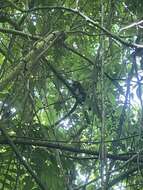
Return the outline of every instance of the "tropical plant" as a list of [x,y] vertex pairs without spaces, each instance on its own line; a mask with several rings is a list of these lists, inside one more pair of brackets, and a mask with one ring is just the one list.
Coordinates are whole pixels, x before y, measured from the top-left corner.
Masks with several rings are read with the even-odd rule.
[[143,189],[143,163],[143,147],[142,143],[143,117],[143,99],[142,95],[143,63],[143,29],[142,10],[143,4],[142,0],[85,0],[12,0],[0,0],[0,7],[0,121],[0,189],[5,190],[78,190],[95,190],[119,189],[124,190]]

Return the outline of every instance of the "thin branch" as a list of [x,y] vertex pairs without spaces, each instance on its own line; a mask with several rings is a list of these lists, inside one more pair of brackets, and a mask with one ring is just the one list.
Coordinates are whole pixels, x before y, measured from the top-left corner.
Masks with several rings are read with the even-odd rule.
[[[119,177],[114,178],[110,183],[109,181],[108,188],[109,189],[116,184],[123,180],[128,178],[128,177],[132,176],[132,174],[138,170],[138,167],[136,167],[129,169],[129,170],[124,172],[119,175],[117,176]],[[98,188],[97,190],[102,190],[102,188]],[[143,168],[143,165],[141,165],[140,168]]]
[[132,67],[130,73],[128,74],[127,83],[127,88],[126,92],[125,99],[121,114],[119,120],[118,129],[117,133],[118,132],[117,134],[119,138],[121,137],[123,130],[122,132],[123,128],[123,125],[125,121],[126,111],[128,100],[130,92],[130,84],[133,73],[134,68],[132,64]]
[[135,26],[142,25],[143,24],[143,20],[137,22],[135,22],[131,24],[129,24],[129,25],[124,27],[120,29],[120,32],[127,29],[131,28]]
[[40,7],[36,7],[28,10],[24,10],[21,12],[27,12],[25,13],[41,10],[55,10],[53,9],[60,10],[64,10],[78,15],[83,18],[86,22],[90,24],[90,25],[98,28],[106,34],[107,36],[112,38],[113,39],[118,41],[119,42],[123,45],[127,47],[136,48],[143,48],[143,45],[132,43],[127,42],[123,40],[118,36],[115,34],[111,32],[105,28],[101,26],[89,17],[85,15],[81,12],[79,10],[65,7],[59,6],[42,6]]
[[[58,149],[62,151],[66,151],[74,153],[81,154],[83,153],[88,155],[97,156],[99,159],[99,151],[95,151],[91,150],[78,148],[74,147],[71,147],[70,143],[68,147],[67,145],[65,146],[58,143],[48,143],[47,141],[39,140],[23,139],[18,139],[12,138],[12,140],[14,144],[25,145],[31,145],[35,146],[44,147],[51,149]],[[108,153],[107,154],[107,158],[114,160],[124,161],[128,161],[131,157],[132,156],[136,154],[136,153],[126,156],[127,155],[115,155]],[[5,140],[6,139],[1,139],[0,142],[0,144],[7,145],[9,145],[9,141],[7,139]],[[140,155],[139,162],[143,162],[142,156],[140,152]],[[137,162],[137,158],[135,156],[135,158],[130,161],[137,163],[135,162]]]
[[50,48],[51,48],[60,37],[61,36],[61,32],[57,32],[57,31],[50,34],[43,39],[34,44],[33,49],[27,54],[23,60],[20,61],[22,62],[18,64],[17,67],[14,68],[13,71],[10,72],[8,76],[3,79],[0,84],[0,89],[1,91],[5,89],[10,82],[11,84],[11,81],[14,81],[16,77],[20,74],[21,71],[23,71],[24,65],[23,63],[27,63],[27,65],[26,65],[29,72],[32,69],[38,61],[48,50]]
[[80,101],[81,101],[78,93],[78,96],[73,89],[73,88],[69,83],[62,75],[61,73],[60,75],[60,71],[59,73],[50,62],[44,57],[42,57],[42,60],[46,63],[47,63],[48,66],[58,79],[65,85],[76,100],[78,104]]
[[60,119],[50,126],[53,127],[54,127],[58,125],[67,118],[71,116],[70,115],[74,113],[78,105],[78,104],[77,100],[69,112],[67,113]]
[[[75,54],[79,56],[88,62],[89,64],[94,65],[94,62],[90,59],[77,51],[74,49],[70,47],[64,43],[63,42],[63,47]],[[122,93],[123,93],[123,90],[119,83],[115,80],[108,74],[105,72],[104,71],[104,75],[111,81],[112,81],[113,85]]]
[[75,54],[76,54],[82,58],[87,61],[92,65],[94,65],[94,62],[82,54],[78,52],[74,49],[68,46],[64,43],[63,46],[65,48],[68,50],[69,50]]
[[0,32],[5,34],[9,34],[18,35],[27,39],[37,40],[41,39],[41,37],[37,35],[33,35],[31,34],[25,33],[21,31],[13,29],[1,28],[0,26]]
[[[53,139],[49,140],[45,139],[40,139],[35,137],[21,136],[12,136],[12,138],[21,139],[37,140],[44,141],[48,143],[50,142],[51,143],[62,143],[66,144],[70,141],[60,140],[51,140]],[[106,143],[112,143],[121,141],[125,141],[129,139],[133,139],[134,138],[139,137],[139,134],[134,134],[136,135],[133,135],[126,137],[118,139],[112,140],[108,140],[104,142]],[[69,143],[71,144],[101,144],[101,141],[73,141],[71,142]]]
[[7,142],[7,144],[9,144],[16,155],[17,157],[20,161],[24,167],[25,167],[32,177],[42,190],[47,190],[47,188],[45,188],[39,179],[39,177],[38,177],[30,166],[23,157],[17,148],[14,142],[9,136],[5,130],[3,125],[2,127],[2,123],[1,122],[0,129],[0,130],[5,138]]

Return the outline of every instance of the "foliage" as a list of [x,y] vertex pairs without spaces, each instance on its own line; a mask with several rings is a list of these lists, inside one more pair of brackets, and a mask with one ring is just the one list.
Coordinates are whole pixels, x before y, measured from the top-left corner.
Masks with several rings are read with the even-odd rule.
[[0,189],[6,190],[11,189],[51,190],[62,189],[74,190],[83,189],[90,190],[99,189],[142,189],[142,172],[143,166],[142,151],[143,99],[142,101],[143,55],[142,8],[143,4],[141,0],[132,1],[126,0],[120,1],[112,0],[88,1],[78,0],[74,1],[66,0],[8,0],[0,2],[0,85],[0,158]]

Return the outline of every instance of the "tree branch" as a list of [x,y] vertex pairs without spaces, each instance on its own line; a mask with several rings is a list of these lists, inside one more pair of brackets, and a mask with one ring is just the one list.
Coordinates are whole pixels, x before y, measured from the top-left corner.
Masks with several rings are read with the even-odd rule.
[[18,64],[17,67],[14,68],[13,71],[11,71],[7,77],[0,82],[0,89],[1,91],[4,90],[11,81],[15,81],[14,80],[20,73],[21,70],[22,72],[25,64],[23,63],[27,63],[27,68],[29,73],[30,71],[37,62],[47,51],[49,48],[53,46],[56,40],[60,37],[61,33],[62,32],[57,32],[57,31],[50,34],[44,38],[38,41],[34,44],[33,48],[26,56],[22,61],[21,59],[21,63]]
[[3,125],[2,124],[1,122],[0,126],[0,130],[5,138],[7,142],[7,144],[9,144],[19,160],[22,164],[27,170],[35,181],[39,186],[42,190],[47,190],[47,188],[45,188],[41,182],[38,177],[30,166],[25,160],[15,145],[14,141],[11,139],[5,130]]
[[26,33],[23,32],[18,30],[13,29],[1,28],[0,26],[0,32],[6,34],[11,34],[18,35],[27,39],[29,39],[38,40],[42,38],[39,36]]
[[[129,169],[129,170],[124,172],[119,175],[117,175],[119,176],[115,178],[110,182],[109,182],[108,186],[108,190],[110,188],[121,181],[128,178],[130,176],[139,169],[138,168],[138,167],[138,166],[131,169]],[[143,168],[143,164],[142,166],[141,164],[139,168],[142,169]],[[98,190],[102,190],[102,186],[101,188],[98,188]]]
[[118,41],[119,42],[123,45],[127,47],[136,48],[143,48],[143,45],[132,43],[127,42],[123,40],[118,36],[115,34],[111,32],[105,28],[96,23],[96,22],[89,17],[80,12],[79,10],[65,7],[59,6],[42,6],[40,7],[36,7],[28,10],[24,10],[21,12],[27,12],[25,13],[41,10],[49,10],[47,9],[52,10],[54,9],[59,10],[64,10],[78,15],[83,18],[86,22],[93,26],[98,28],[104,32],[105,34],[113,39]]
[[[86,149],[82,149],[69,146],[67,146],[57,143],[50,143],[45,140],[37,140],[21,138],[14,138],[10,137],[13,139],[13,143],[21,145],[31,145],[35,146],[44,147],[52,149],[58,149],[62,151],[66,151],[74,153],[81,154],[83,153],[88,155],[97,156],[99,159],[99,151],[94,151]],[[140,158],[134,157],[132,160],[131,157],[136,155],[136,153],[128,155],[115,155],[108,153],[107,154],[107,158],[114,160],[125,161],[129,161],[127,160],[131,159],[131,161],[136,163],[138,159],[139,162],[143,162],[143,159],[141,154],[140,153]],[[0,142],[0,144],[7,145],[9,144],[7,139],[1,139]]]

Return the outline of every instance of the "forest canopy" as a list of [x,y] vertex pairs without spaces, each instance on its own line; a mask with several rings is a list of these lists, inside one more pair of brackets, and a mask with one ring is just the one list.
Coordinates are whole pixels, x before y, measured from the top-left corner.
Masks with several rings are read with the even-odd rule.
[[143,184],[143,94],[143,25],[142,14],[143,0],[137,0],[38,0],[0,0],[0,189],[5,190],[100,190],[143,190]]

